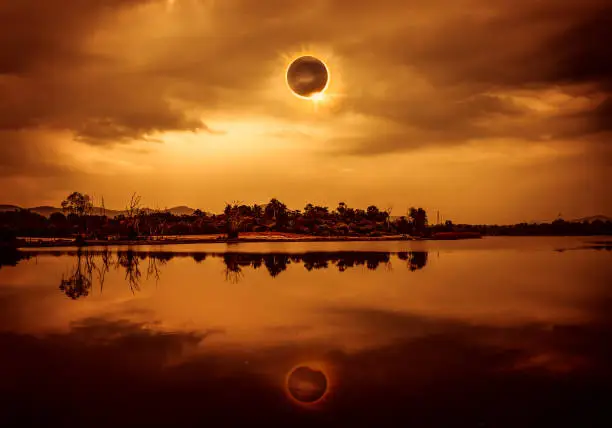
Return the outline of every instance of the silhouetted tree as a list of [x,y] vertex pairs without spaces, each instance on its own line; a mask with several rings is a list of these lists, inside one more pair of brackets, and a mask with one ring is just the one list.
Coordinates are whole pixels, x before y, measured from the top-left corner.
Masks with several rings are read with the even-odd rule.
[[409,216],[411,220],[413,226],[414,232],[421,234],[424,233],[428,223],[426,211],[422,208],[418,208],[411,207],[409,210]]
[[391,230],[391,215],[393,208],[392,206],[388,206],[382,214],[383,214],[384,219],[387,230],[389,233]]
[[372,206],[368,206],[366,211],[368,218],[372,220],[376,220],[378,217],[380,212],[377,206],[371,205]]
[[59,226],[64,226],[66,223],[67,219],[65,215],[60,212],[55,212],[50,215],[49,219],[50,223]]
[[238,238],[240,228],[241,224],[241,217],[239,207],[237,203],[232,204],[226,204],[224,211],[226,218],[226,231],[228,239],[234,239]]
[[66,213],[74,214],[78,216],[82,216],[90,214],[93,206],[91,199],[88,195],[77,192],[73,192],[63,201],[61,203],[62,210]]
[[0,227],[0,248],[16,248],[17,244],[17,236],[14,229],[4,226]]
[[309,203],[304,208],[304,214],[309,217],[312,217],[314,212],[314,208],[313,204]]
[[345,202],[339,202],[336,210],[341,218],[344,218],[347,208],[347,206]]
[[255,218],[261,218],[263,214],[264,210],[262,206],[257,204],[254,204],[252,208],[252,213]]
[[[72,217],[75,223],[85,232],[87,232],[87,216],[91,214],[93,207],[90,196],[76,192],[72,192],[65,200],[61,202],[61,206],[64,213],[68,213],[69,220]],[[81,244],[82,238],[78,238],[77,244]]]
[[405,216],[401,216],[395,223],[395,227],[398,232],[402,234],[410,234],[411,232],[411,225],[407,218]]
[[287,210],[287,206],[275,198],[272,198],[269,203],[265,206],[264,214],[266,218],[272,219],[279,225],[283,224],[286,218]]
[[126,218],[128,229],[128,239],[136,239],[140,233],[140,220],[143,213],[141,206],[141,196],[134,192],[131,197],[126,208]]

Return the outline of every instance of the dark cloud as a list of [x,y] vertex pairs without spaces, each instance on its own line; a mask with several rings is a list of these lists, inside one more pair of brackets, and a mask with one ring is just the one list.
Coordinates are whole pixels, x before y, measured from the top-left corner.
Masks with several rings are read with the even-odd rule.
[[[197,21],[185,21],[185,35],[165,42],[167,54],[151,65],[150,72],[182,83],[173,93],[196,106],[206,105],[224,111],[259,111],[268,115],[297,120],[302,119],[283,104],[260,106],[267,102],[262,91],[272,75],[278,72],[278,57],[311,46],[327,48],[342,60],[343,96],[332,116],[337,119],[350,112],[370,118],[388,120],[401,128],[381,134],[378,129],[358,129],[356,134],[339,140],[339,150],[344,153],[367,154],[406,150],[427,145],[459,144],[468,140],[498,138],[531,140],[577,138],[599,131],[596,113],[587,108],[580,117],[561,111],[542,114],[529,106],[516,104],[511,95],[516,91],[529,91],[536,100],[544,90],[556,90],[574,97],[583,96],[595,100],[607,91],[608,62],[605,45],[609,28],[607,16],[612,15],[608,3],[602,0],[590,0],[577,4],[547,0],[539,2],[489,2],[467,0],[452,3],[441,1],[386,1],[374,7],[367,1],[354,1],[349,8],[341,1],[316,1],[295,3],[228,1],[207,10],[211,17],[210,28],[196,30]],[[194,12],[193,4],[186,3],[181,10]]]
[[555,67],[551,74],[553,78],[563,81],[597,84],[600,88],[608,91],[612,91],[612,58],[609,54],[609,42],[612,38],[612,5],[608,2],[602,2],[600,6],[582,20],[578,19],[571,27],[554,38],[546,47],[549,55],[556,56]]
[[145,78],[113,52],[98,52],[91,47],[98,33],[117,23],[119,13],[149,4],[164,4],[159,0],[80,0],[39,2],[28,0],[21,2],[3,2],[0,8],[0,129],[11,130],[34,128],[72,131],[79,140],[91,143],[108,143],[138,140],[158,131],[175,130],[207,130],[201,121],[172,106],[164,93],[165,83],[150,76]]
[[[573,97],[582,96],[593,99],[591,105],[597,105],[597,98],[607,93],[612,72],[606,45],[610,35],[612,9],[608,2],[594,1],[577,4],[544,1],[536,3],[473,2],[472,7],[454,15],[440,11],[438,16],[421,25],[415,11],[415,23],[401,26],[393,31],[374,34],[372,38],[357,38],[339,47],[343,55],[357,61],[376,63],[378,67],[367,67],[363,73],[353,73],[360,80],[351,80],[349,87],[359,89],[358,96],[349,97],[348,108],[359,113],[391,120],[407,127],[403,138],[394,137],[395,144],[377,133],[355,138],[353,152],[359,154],[404,150],[434,144],[451,144],[475,139],[504,138],[531,140],[574,138],[578,139],[602,130],[602,108],[587,108],[579,116],[562,111],[543,114],[526,105],[517,105],[511,98],[516,91],[528,91],[537,99],[544,90],[555,90]],[[384,82],[385,91],[377,93],[365,87],[372,82]],[[401,15],[402,7],[396,4],[396,12]]]
[[600,104],[593,110],[592,114],[594,118],[594,129],[597,131],[604,131],[612,132],[612,96],[609,96]]
[[45,135],[39,132],[25,131],[0,131],[0,178],[8,176],[22,175],[32,177],[54,177],[65,175],[70,172],[70,169],[63,165],[60,157],[53,149],[53,145]]
[[54,0],[43,2],[32,0],[26,0],[15,2],[5,0],[0,3],[0,22],[2,23],[0,37],[0,74],[26,74],[42,67],[60,64],[81,64],[94,58],[83,48],[87,37],[92,34],[103,15],[124,6],[137,3],[136,1],[122,0],[101,1],[95,0],[70,0],[64,1]]
[[[331,142],[331,150],[354,154],[370,154],[403,151],[430,145],[457,145],[469,140],[499,138],[537,141],[571,138],[577,140],[609,129],[608,101],[597,107],[597,100],[610,96],[612,68],[606,42],[610,38],[612,9],[606,0],[587,0],[583,2],[462,0],[457,2],[388,0],[374,4],[365,0],[351,2],[319,0],[304,2],[230,0],[226,1],[177,1],[169,14],[162,0],[50,0],[43,3],[27,0],[16,2],[2,1],[0,9],[0,130],[35,129],[69,131],[77,140],[91,144],[127,143],[136,140],[156,141],[154,134],[166,131],[200,131],[214,134],[202,120],[202,112],[246,113],[303,122],[303,115],[266,96],[271,81],[284,57],[310,46],[325,48],[340,60],[344,93],[330,117],[331,122],[354,113],[367,120],[385,120],[392,126],[382,131],[378,124],[355,129],[355,133]],[[528,91],[536,100],[545,89],[593,100],[592,106],[577,112],[554,111],[544,114],[514,100],[515,91]],[[155,28],[161,15],[166,21]]]

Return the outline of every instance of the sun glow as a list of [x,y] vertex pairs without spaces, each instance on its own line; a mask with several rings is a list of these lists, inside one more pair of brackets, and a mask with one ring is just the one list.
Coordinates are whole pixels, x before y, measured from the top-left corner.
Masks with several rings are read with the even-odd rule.
[[321,102],[325,100],[325,89],[324,89],[320,92],[314,93],[313,95],[309,97],[313,102],[317,103]]

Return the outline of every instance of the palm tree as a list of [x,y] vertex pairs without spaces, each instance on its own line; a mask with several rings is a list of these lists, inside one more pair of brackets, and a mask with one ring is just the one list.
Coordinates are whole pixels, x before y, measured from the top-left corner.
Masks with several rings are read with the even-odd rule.
[[224,210],[224,214],[226,215],[226,225],[228,238],[233,239],[237,238],[239,231],[241,223],[241,217],[238,203],[233,204],[235,205],[227,204]]
[[277,223],[285,217],[287,210],[287,206],[275,198],[272,198],[265,208],[265,213],[266,217],[274,219]]

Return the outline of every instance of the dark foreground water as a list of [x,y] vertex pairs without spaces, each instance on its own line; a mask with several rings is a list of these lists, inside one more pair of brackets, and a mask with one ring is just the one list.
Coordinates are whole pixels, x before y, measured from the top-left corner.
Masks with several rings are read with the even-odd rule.
[[599,238],[488,238],[483,240],[448,242],[299,243],[102,248],[35,251],[5,257],[0,268],[0,426],[128,427],[141,426],[261,426],[560,427],[612,426],[612,252]]

